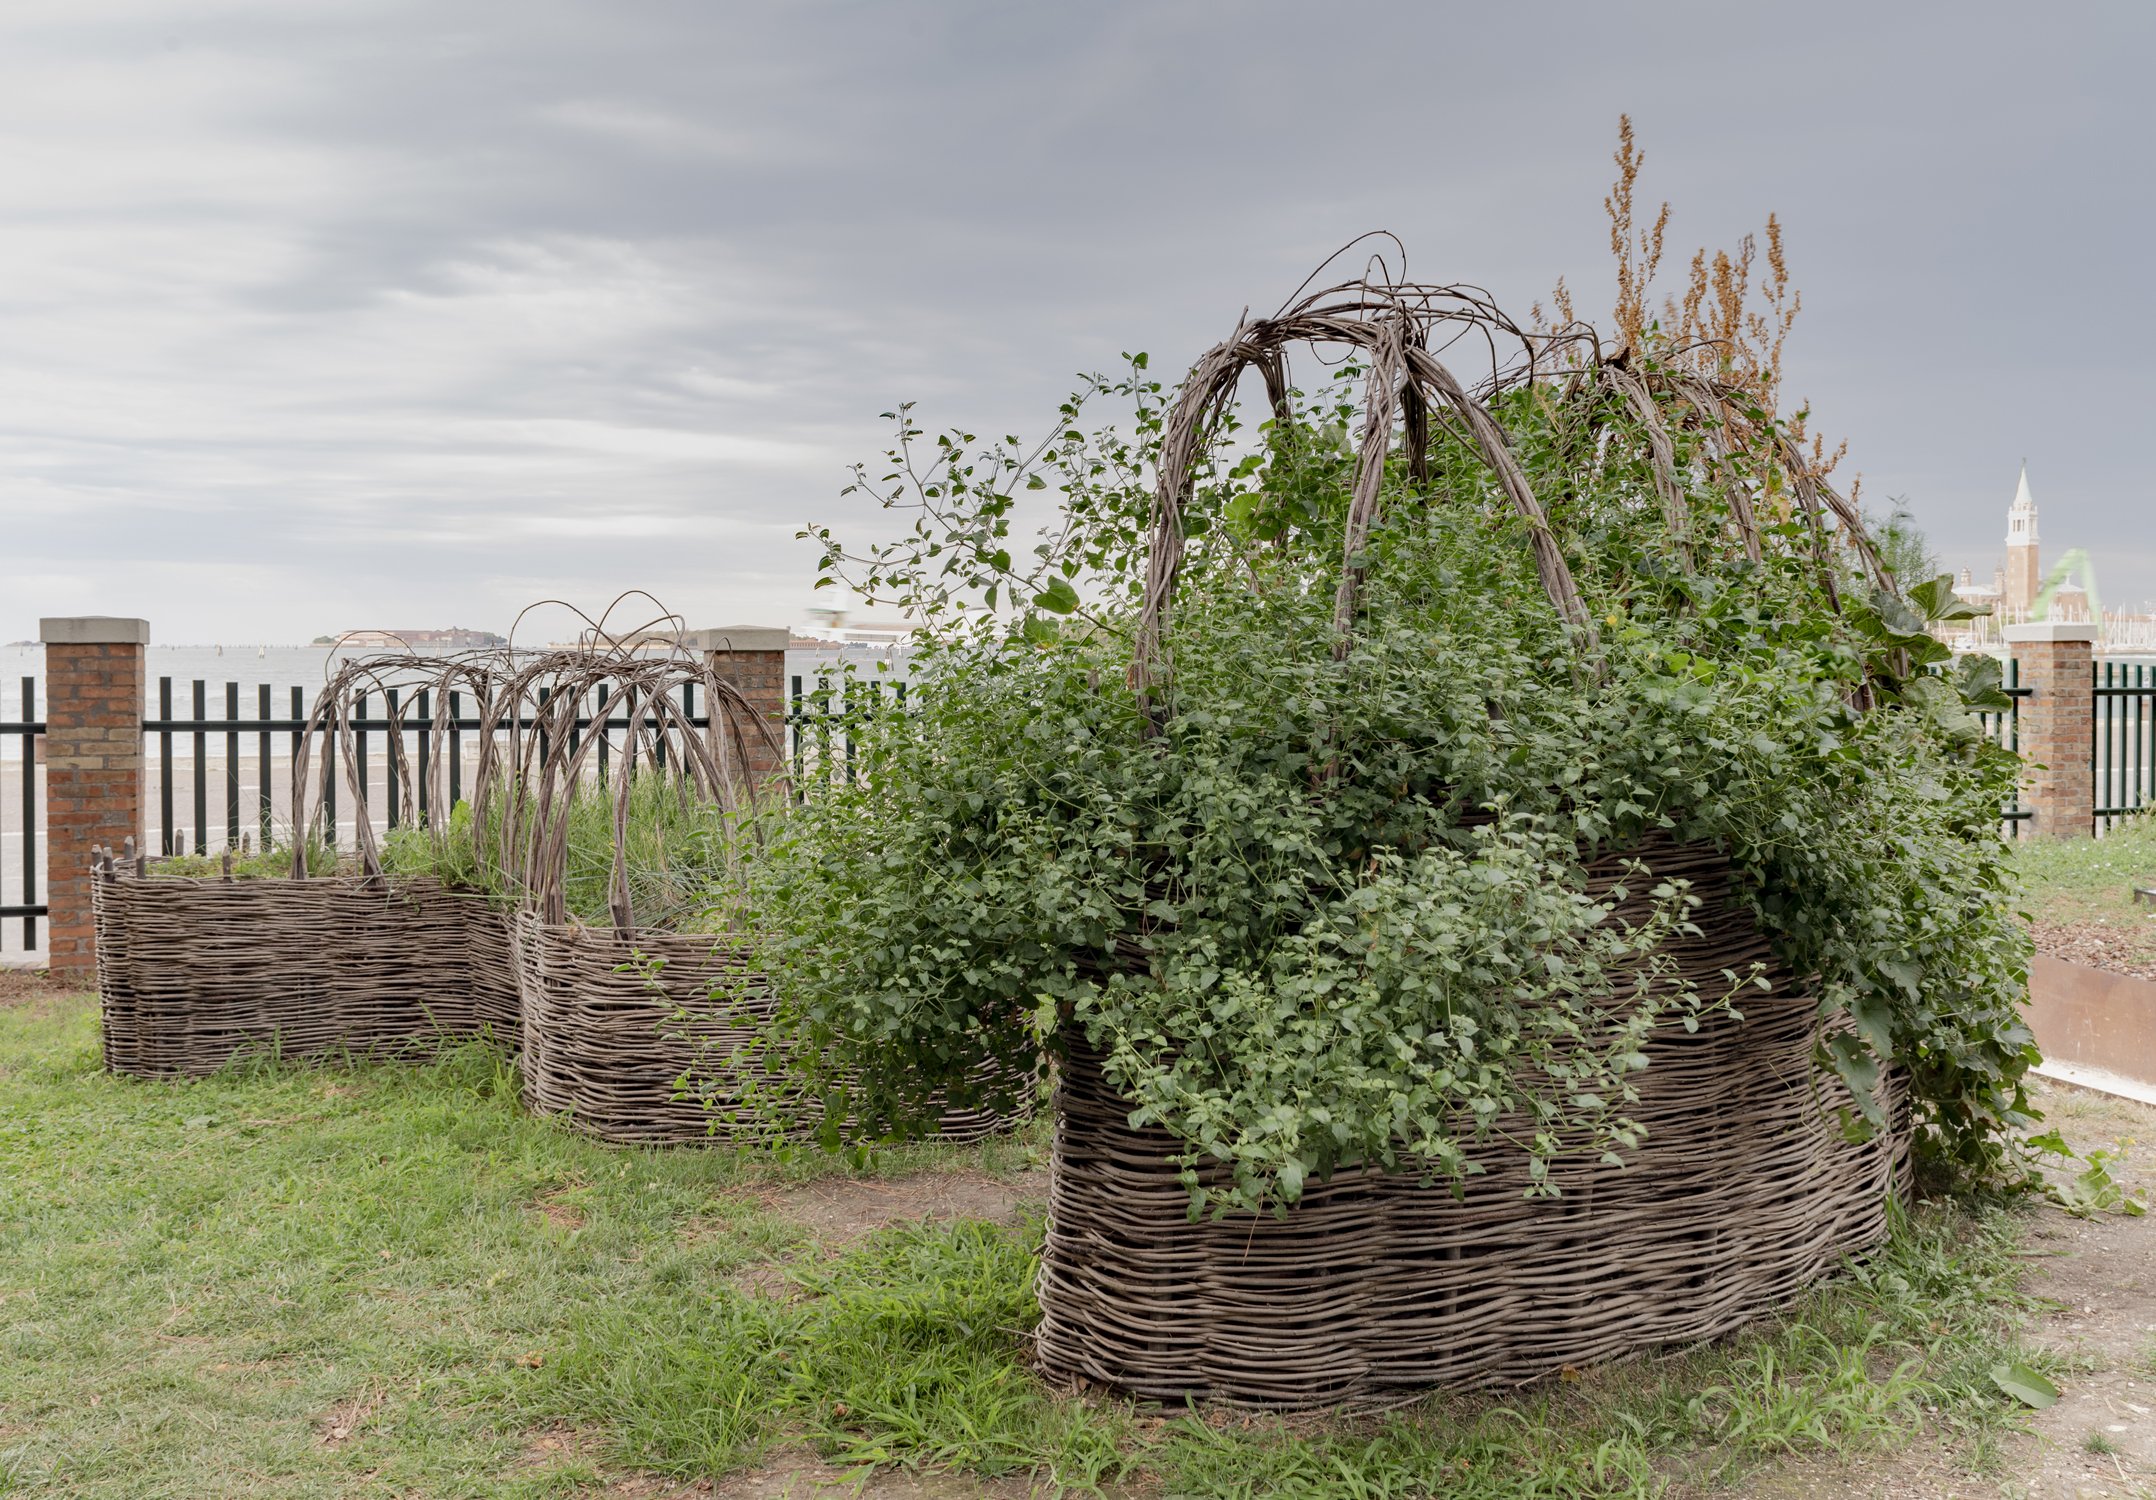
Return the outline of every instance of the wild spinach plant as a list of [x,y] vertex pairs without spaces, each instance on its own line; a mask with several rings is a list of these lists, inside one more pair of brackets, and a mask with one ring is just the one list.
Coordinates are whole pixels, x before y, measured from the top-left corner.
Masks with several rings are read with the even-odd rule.
[[[1847,537],[1811,526],[1790,499],[1793,457],[1772,414],[1751,408],[1741,432],[1664,412],[1673,450],[1659,466],[1637,410],[1595,379],[1522,384],[1489,403],[1572,568],[1592,629],[1567,628],[1538,584],[1525,524],[1465,432],[1439,421],[1418,464],[1396,430],[1358,609],[1343,650],[1332,618],[1363,415],[1347,386],[1288,401],[1254,431],[1223,421],[1199,459],[1160,711],[1144,713],[1128,684],[1167,395],[1138,355],[1120,381],[1092,380],[1041,448],[926,433],[902,410],[888,468],[860,484],[915,516],[910,536],[858,555],[821,530],[826,574],[926,620],[906,709],[857,722],[858,776],[814,782],[755,877],[783,968],[797,1063],[871,1136],[930,1129],[939,1089],[967,1099],[983,1060],[1087,1047],[1144,1120],[1234,1169],[1224,1205],[1279,1206],[1340,1163],[1370,1161],[1452,1180],[1519,1150],[1537,1176],[1560,1149],[1622,1154],[1639,1136],[1626,1111],[1655,1026],[1695,1024],[1703,1007],[1743,1008],[1747,974],[1693,990],[1657,970],[1655,954],[1693,901],[1680,883],[1655,887],[1650,916],[1628,923],[1587,893],[1583,863],[1659,832],[1723,847],[1779,958],[1855,1024],[1821,1049],[1868,1109],[1881,1065],[1906,1071],[1925,1161],[1967,1178],[2009,1173],[2008,1129],[2030,1118],[2020,1079],[2036,1053],[2018,1015],[2028,944],[1996,830],[2016,763],[1982,734],[1972,710],[1999,705],[1995,663],[1953,665],[1927,625],[1960,612],[1944,579],[1901,591],[1862,571]],[[1011,551],[1021,500],[1041,490],[1058,503],[1031,557]],[[1087,430],[1083,414],[1104,399],[1129,406],[1128,426]],[[1758,530],[1758,557],[1731,541],[1740,508]],[[1684,531],[1672,534],[1669,486],[1682,489]]]

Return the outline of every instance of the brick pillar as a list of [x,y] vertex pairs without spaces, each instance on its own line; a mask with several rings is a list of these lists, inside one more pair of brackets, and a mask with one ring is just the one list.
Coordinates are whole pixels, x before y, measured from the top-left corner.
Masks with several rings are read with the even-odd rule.
[[89,982],[95,973],[90,864],[93,845],[115,846],[142,833],[144,756],[142,731],[148,623],[138,619],[78,617],[42,619],[40,634],[45,646],[48,964],[55,978]]
[[2074,837],[2092,834],[2094,805],[2092,765],[2094,710],[2092,663],[2093,624],[2077,622],[2040,622],[2006,626],[2003,634],[2019,670],[2019,684],[2031,691],[2019,708],[2019,743],[2024,762],[2022,804],[2034,813],[2027,826],[2039,836]]
[[784,771],[787,699],[785,660],[791,632],[783,627],[737,626],[688,632],[683,643],[701,652],[714,674],[740,690],[771,728],[776,748],[768,751],[752,738],[750,745],[749,779],[758,786]]

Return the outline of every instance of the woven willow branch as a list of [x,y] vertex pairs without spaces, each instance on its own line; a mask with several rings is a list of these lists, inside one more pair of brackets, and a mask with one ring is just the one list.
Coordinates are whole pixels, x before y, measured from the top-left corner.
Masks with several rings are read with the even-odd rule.
[[[1592,329],[1581,323],[1544,335],[1527,334],[1476,287],[1391,281],[1380,275],[1313,292],[1270,318],[1248,319],[1194,363],[1165,422],[1150,521],[1149,554],[1129,682],[1148,721],[1156,719],[1155,691],[1171,677],[1168,620],[1185,556],[1186,516],[1204,460],[1233,409],[1242,374],[1259,371],[1276,420],[1290,419],[1287,351],[1294,346],[1350,350],[1364,365],[1363,416],[1333,615],[1335,659],[1347,656],[1364,588],[1368,539],[1380,516],[1385,470],[1400,426],[1411,487],[1427,494],[1432,417],[1450,413],[1494,476],[1526,528],[1540,585],[1586,663],[1597,659],[1598,636],[1563,548],[1490,406],[1497,396],[1518,386],[1552,382],[1562,403],[1595,393],[1621,401],[1644,432],[1649,466],[1673,546],[1687,569],[1715,539],[1696,535],[1666,405],[1690,412],[1720,466],[1734,473],[1740,457],[1773,465],[1786,477],[1829,606],[1842,607],[1832,552],[1837,541],[1853,550],[1876,586],[1894,588],[1856,508],[1821,478],[1782,428],[1755,419],[1749,394],[1701,375],[1634,368],[1626,350],[1606,358]],[[1489,349],[1491,374],[1471,392],[1436,355],[1440,334],[1482,337]],[[1727,486],[1732,525],[1747,558],[1763,560],[1763,534],[1744,482],[1733,476]],[[1508,361],[1500,355],[1508,343],[1520,351]]]

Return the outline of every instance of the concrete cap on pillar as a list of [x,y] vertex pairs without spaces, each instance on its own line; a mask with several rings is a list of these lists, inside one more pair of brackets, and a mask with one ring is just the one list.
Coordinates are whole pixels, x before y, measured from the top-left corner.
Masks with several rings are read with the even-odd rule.
[[784,627],[738,625],[682,632],[679,638],[681,644],[692,650],[704,652],[722,651],[745,652],[785,651],[790,647],[791,631]]
[[47,644],[148,644],[150,639],[149,623],[142,618],[94,617],[48,617],[40,619],[40,641]]
[[2078,642],[2093,642],[2096,637],[2096,626],[2089,622],[2032,622],[2005,626],[2003,630],[2004,640],[2009,643]]

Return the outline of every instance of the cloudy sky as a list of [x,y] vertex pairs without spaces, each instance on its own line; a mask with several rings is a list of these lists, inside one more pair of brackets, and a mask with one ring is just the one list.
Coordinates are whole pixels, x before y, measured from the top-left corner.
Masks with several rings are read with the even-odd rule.
[[1073,375],[1141,347],[1172,370],[1361,230],[1398,232],[1422,279],[1478,281],[1521,310],[1563,273],[1599,316],[1611,282],[1600,204],[1618,113],[1633,114],[1649,157],[1643,192],[1673,201],[1673,260],[1782,216],[1806,311],[1791,344],[1791,378],[1877,499],[1903,495],[1950,564],[1992,568],[2021,458],[2028,459],[2048,555],[2088,547],[2107,604],[2156,600],[2156,511],[2144,449],[2156,384],[2142,346],[2152,330],[2151,7],[1312,4],[775,4],[416,0],[11,0],[0,12],[0,640],[33,635],[40,614],[143,614],[161,641],[290,641],[354,625],[503,627],[524,600],[650,588],[696,624],[800,621],[814,558],[793,533],[812,517],[866,537],[877,517],[838,495],[848,463],[878,451],[881,410],[912,398],[928,421],[1037,434]]

